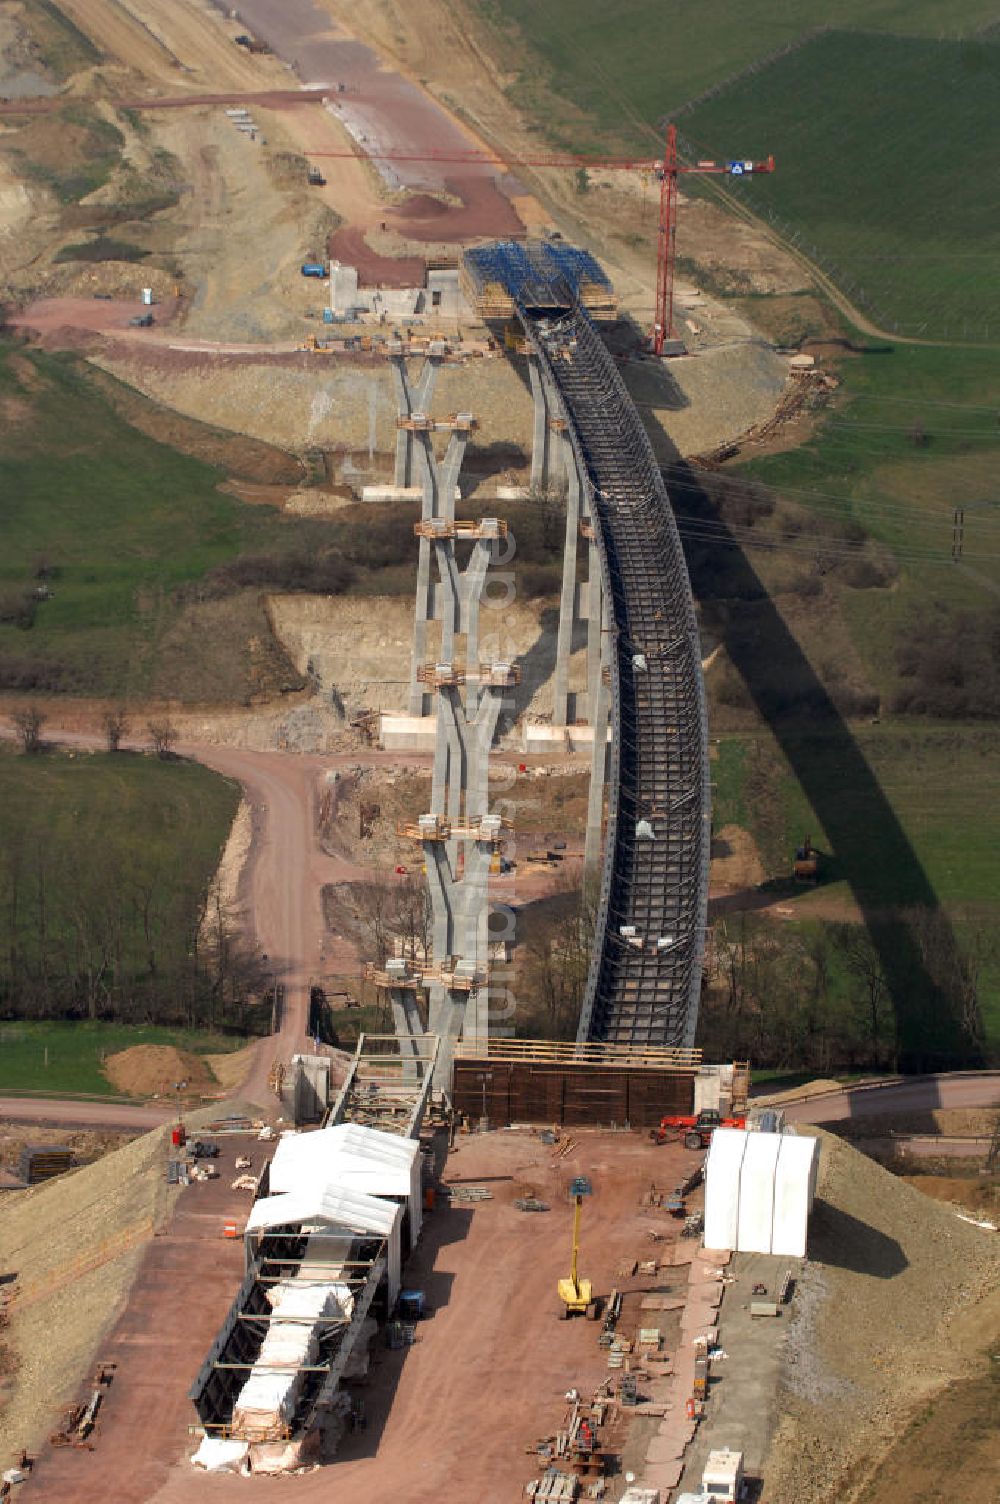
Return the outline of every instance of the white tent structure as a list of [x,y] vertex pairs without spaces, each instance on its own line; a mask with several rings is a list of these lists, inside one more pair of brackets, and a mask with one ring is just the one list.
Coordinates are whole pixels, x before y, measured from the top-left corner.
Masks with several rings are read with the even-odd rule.
[[704,1212],[704,1243],[707,1248],[723,1250],[736,1248],[738,1243],[739,1193],[740,1176],[748,1135],[738,1131],[718,1129],[713,1133],[706,1168],[706,1188]]
[[774,1206],[771,1253],[799,1257],[805,1256],[808,1219],[815,1195],[819,1164],[819,1141],[814,1137],[782,1135],[774,1188]]
[[808,1220],[815,1194],[819,1159],[819,1141],[814,1137],[719,1128],[714,1131],[705,1167],[705,1246],[714,1249],[778,1254],[793,1257],[805,1256]]
[[771,1253],[774,1200],[774,1184],[782,1138],[776,1134],[755,1132],[748,1134],[740,1172],[738,1218],[737,1247],[741,1252]]
[[308,1242],[313,1249],[330,1239],[330,1246],[342,1253],[345,1237],[382,1238],[387,1243],[389,1299],[391,1307],[398,1295],[401,1269],[400,1240],[401,1207],[397,1202],[334,1186],[314,1182],[297,1190],[263,1197],[254,1204],[246,1224],[246,1240],[271,1230],[290,1226],[312,1234]]
[[269,1189],[271,1193],[293,1193],[320,1184],[408,1203],[411,1247],[415,1243],[420,1230],[422,1213],[420,1152],[418,1141],[351,1123],[305,1133],[286,1133],[281,1136],[270,1166]]

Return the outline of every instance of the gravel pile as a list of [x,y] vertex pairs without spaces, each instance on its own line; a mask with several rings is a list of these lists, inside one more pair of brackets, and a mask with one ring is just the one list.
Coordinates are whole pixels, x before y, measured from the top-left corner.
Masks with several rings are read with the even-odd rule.
[[808,1504],[828,1504],[849,1498],[848,1488],[874,1466],[916,1403],[961,1371],[964,1363],[949,1330],[954,1320],[997,1286],[997,1235],[966,1224],[952,1210],[929,1200],[832,1135],[823,1134],[820,1182],[810,1230],[809,1261],[796,1295],[796,1312],[787,1338],[783,1414],[768,1463],[766,1498]]

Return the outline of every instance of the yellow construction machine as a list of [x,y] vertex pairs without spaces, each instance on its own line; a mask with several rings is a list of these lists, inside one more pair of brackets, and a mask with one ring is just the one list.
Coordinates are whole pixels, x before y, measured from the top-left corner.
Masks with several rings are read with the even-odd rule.
[[573,1315],[584,1314],[595,1320],[599,1314],[598,1302],[594,1299],[591,1280],[579,1278],[578,1270],[579,1238],[582,1206],[584,1198],[592,1193],[592,1183],[585,1177],[575,1177],[570,1185],[569,1193],[575,1204],[574,1213],[571,1271],[569,1277],[558,1280],[558,1294],[562,1304],[560,1314],[565,1319]]

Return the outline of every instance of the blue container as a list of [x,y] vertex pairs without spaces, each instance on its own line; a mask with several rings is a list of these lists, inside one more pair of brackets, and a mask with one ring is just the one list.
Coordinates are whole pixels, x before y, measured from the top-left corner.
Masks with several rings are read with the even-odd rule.
[[301,272],[302,276],[307,277],[324,278],[326,274],[326,269],[324,264],[320,263],[304,263],[301,267]]

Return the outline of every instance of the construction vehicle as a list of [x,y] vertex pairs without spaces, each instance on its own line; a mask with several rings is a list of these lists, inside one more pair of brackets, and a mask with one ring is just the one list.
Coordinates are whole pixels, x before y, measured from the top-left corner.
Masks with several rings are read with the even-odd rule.
[[599,1313],[598,1305],[593,1297],[592,1284],[589,1279],[580,1279],[578,1271],[579,1237],[582,1206],[584,1198],[592,1193],[592,1183],[585,1177],[575,1177],[571,1183],[569,1192],[574,1202],[574,1213],[571,1270],[569,1277],[558,1280],[558,1294],[562,1304],[560,1314],[565,1320],[572,1315],[585,1314],[591,1319],[596,1319]]
[[320,169],[310,164],[308,169],[307,180],[309,186],[325,186],[327,181]]
[[425,1318],[428,1314],[424,1291],[415,1289],[402,1289],[398,1295],[396,1313],[399,1320],[410,1322],[414,1322]]
[[796,850],[793,865],[793,876],[796,881],[816,883],[818,879],[818,854],[811,841],[811,837],[807,835],[802,843]]
[[742,1496],[744,1480],[743,1469],[743,1454],[726,1448],[709,1451],[702,1478],[702,1492],[712,1500],[738,1501]]
[[[743,1453],[723,1448],[709,1452],[698,1492],[685,1492],[676,1496],[675,1504],[725,1504],[728,1500],[734,1504],[745,1497],[746,1487],[743,1469]],[[697,1402],[688,1400],[688,1414],[694,1419],[698,1409]]]
[[651,1138],[658,1144],[673,1142],[682,1137],[684,1147],[691,1149],[708,1148],[713,1131],[719,1127],[742,1129],[746,1127],[746,1115],[722,1116],[716,1109],[704,1109],[696,1115],[668,1115],[663,1117],[658,1128],[651,1131]]
[[320,340],[314,335],[310,335],[298,348],[302,351],[318,354],[330,354],[339,353],[343,347],[342,341]]
[[251,34],[244,33],[237,35],[234,39],[235,44],[244,48],[252,54],[269,54],[271,49],[266,43],[259,38]]

